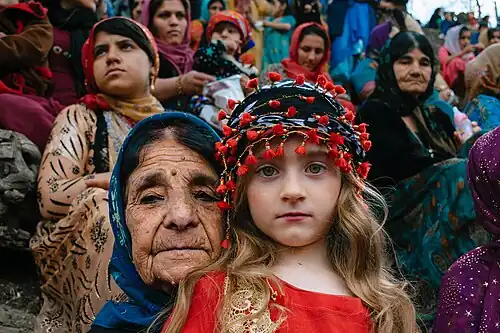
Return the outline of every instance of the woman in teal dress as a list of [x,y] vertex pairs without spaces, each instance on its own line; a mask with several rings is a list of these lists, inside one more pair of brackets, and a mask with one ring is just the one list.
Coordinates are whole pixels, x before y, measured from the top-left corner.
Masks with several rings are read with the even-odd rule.
[[433,86],[436,74],[436,60],[431,46],[425,36],[411,32],[403,32],[396,35],[381,52],[375,91],[357,113],[356,123],[367,122],[373,147],[367,155],[373,166],[369,176],[372,183],[387,196],[390,207],[390,215],[384,227],[393,241],[397,267],[407,279],[415,283],[419,316],[424,326],[431,327],[436,307],[441,280],[448,267],[459,257],[470,250],[487,242],[490,237],[474,224],[475,214],[472,197],[466,177],[467,154],[472,142],[480,135],[478,127],[474,127],[475,135],[465,143],[458,142],[450,113],[425,103],[433,93]]
[[272,17],[263,22],[265,28],[264,37],[264,45],[265,45],[262,62],[262,72],[265,72],[267,68],[270,64],[280,63],[284,59],[288,57],[289,53],[291,35],[296,24],[296,20],[292,14],[287,0],[274,0],[273,5]]

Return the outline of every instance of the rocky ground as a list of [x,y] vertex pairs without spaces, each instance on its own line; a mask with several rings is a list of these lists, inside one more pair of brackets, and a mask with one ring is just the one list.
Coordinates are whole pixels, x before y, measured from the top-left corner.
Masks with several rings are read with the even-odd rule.
[[15,250],[0,248],[0,333],[24,333],[33,332],[34,319],[40,308],[39,280],[29,251]]

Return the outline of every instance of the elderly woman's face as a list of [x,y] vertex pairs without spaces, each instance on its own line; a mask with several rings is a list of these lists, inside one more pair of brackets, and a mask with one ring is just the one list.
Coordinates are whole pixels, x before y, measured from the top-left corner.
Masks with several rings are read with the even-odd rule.
[[187,20],[187,14],[183,4],[180,0],[165,0],[155,14],[153,19],[154,31],[158,38],[167,44],[172,45],[180,45],[184,40],[187,28],[188,21]]
[[393,66],[394,73],[399,87],[401,91],[417,96],[424,93],[427,89],[432,73],[431,60],[419,49],[414,49],[397,60]]
[[94,63],[93,67],[95,80],[100,91],[108,95],[132,99],[143,97],[149,92],[149,85],[154,69],[146,53],[130,38],[118,35],[114,35],[101,31],[96,34],[93,54],[94,58]]
[[141,151],[140,163],[128,179],[127,190],[126,221],[131,234],[133,259],[138,273],[147,285],[165,286],[165,283],[178,283],[192,269],[205,264],[220,253],[220,244],[222,239],[221,213],[216,204],[218,200],[215,191],[218,180],[217,175],[208,162],[197,153],[172,139],[165,139]]

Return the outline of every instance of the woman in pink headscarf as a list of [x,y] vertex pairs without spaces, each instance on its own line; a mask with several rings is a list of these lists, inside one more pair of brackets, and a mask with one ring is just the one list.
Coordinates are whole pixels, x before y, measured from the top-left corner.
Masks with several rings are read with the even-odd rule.
[[190,38],[191,18],[189,0],[145,0],[141,17],[142,23],[148,27],[155,37],[160,55],[160,66],[159,77],[155,85],[154,95],[159,99],[165,108],[177,110],[186,111],[187,106],[190,96],[202,93],[205,84],[216,79],[212,76],[192,70],[194,52],[190,47]]

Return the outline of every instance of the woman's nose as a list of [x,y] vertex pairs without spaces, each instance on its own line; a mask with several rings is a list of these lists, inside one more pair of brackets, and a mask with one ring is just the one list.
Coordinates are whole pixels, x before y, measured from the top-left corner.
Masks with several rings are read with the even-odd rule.
[[193,202],[191,202],[186,198],[181,198],[177,197],[175,200],[171,200],[174,202],[168,211],[165,215],[163,222],[164,226],[168,229],[172,229],[178,231],[183,231],[192,228],[196,227],[199,223],[199,221],[196,217],[195,211],[193,207]]

